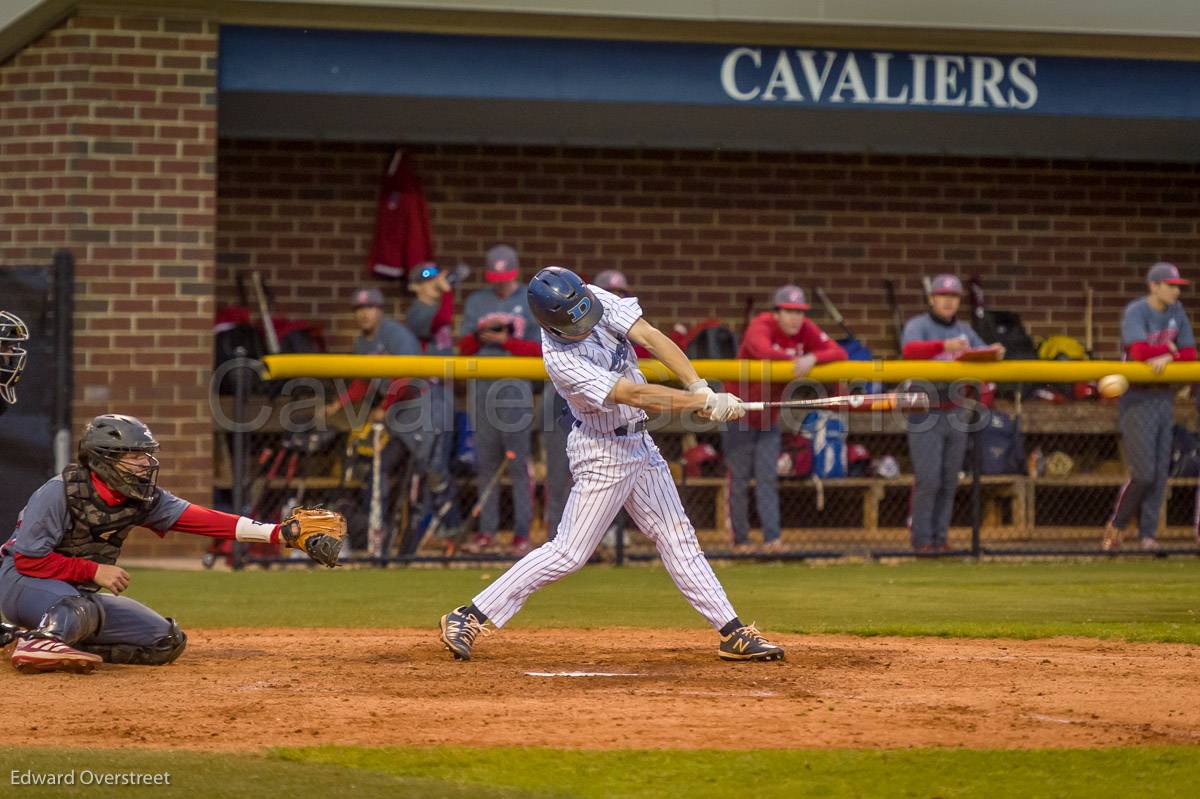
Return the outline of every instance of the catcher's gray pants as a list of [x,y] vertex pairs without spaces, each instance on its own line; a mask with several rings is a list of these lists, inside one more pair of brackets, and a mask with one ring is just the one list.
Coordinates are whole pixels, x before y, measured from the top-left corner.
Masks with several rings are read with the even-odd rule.
[[1160,508],[1168,480],[1173,440],[1173,411],[1174,391],[1160,388],[1134,388],[1123,395],[1119,402],[1119,420],[1125,458],[1131,475],[1119,493],[1111,524],[1122,531],[1133,516],[1137,514],[1139,538],[1154,539],[1157,533]]
[[968,440],[968,412],[961,408],[945,410],[934,409],[925,414],[909,416],[908,440],[914,475],[914,485],[911,497],[911,542],[913,547],[940,546],[947,542],[959,474],[962,469]]
[[[9,621],[27,629],[37,629],[43,615],[51,606],[64,597],[83,595],[75,586],[64,581],[26,576],[17,571],[12,557],[5,557],[0,568],[0,609]],[[130,598],[95,592],[91,598],[100,605],[103,613],[103,621],[99,632],[90,638],[79,641],[80,645],[103,644],[126,644],[150,648],[170,633],[170,622],[153,610]]]
[[747,498],[748,481],[752,472],[756,482],[755,497],[764,542],[776,541],[780,536],[780,519],[778,485],[778,465],[782,436],[779,427],[773,426],[767,430],[742,430],[732,425],[722,433],[722,446],[730,477],[729,509],[735,545],[747,543],[749,528],[749,512]]

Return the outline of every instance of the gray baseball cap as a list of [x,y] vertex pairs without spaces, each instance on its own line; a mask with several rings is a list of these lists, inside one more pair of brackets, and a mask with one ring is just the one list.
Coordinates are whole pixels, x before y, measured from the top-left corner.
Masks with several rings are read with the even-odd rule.
[[961,281],[957,276],[949,274],[939,274],[932,279],[930,292],[931,296],[942,295],[952,295],[961,296],[963,293],[963,287]]
[[629,285],[626,276],[619,270],[612,269],[600,272],[592,282],[597,286],[608,291],[615,293],[629,293]]
[[503,282],[517,279],[519,271],[519,261],[517,253],[514,248],[506,244],[497,244],[488,250],[485,257],[485,278],[487,282]]
[[382,293],[378,288],[369,287],[365,287],[356,290],[352,296],[352,305],[355,309],[366,306],[377,307],[382,307],[384,304],[384,299]]
[[807,300],[804,290],[794,285],[789,284],[781,287],[774,293],[774,307],[779,308],[797,310],[808,310],[810,306]]
[[1182,278],[1177,266],[1168,262],[1157,262],[1149,270],[1146,277],[1147,282],[1163,282],[1174,285],[1189,285],[1191,281]]

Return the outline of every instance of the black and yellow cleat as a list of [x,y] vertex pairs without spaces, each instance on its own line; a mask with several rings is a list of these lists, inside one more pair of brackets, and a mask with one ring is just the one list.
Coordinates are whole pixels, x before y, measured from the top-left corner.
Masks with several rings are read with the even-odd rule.
[[785,656],[783,648],[768,641],[753,623],[737,629],[727,636],[722,636],[719,648],[719,657],[724,660],[733,661],[762,661],[783,660]]
[[441,635],[440,640],[453,655],[456,660],[467,661],[471,659],[472,648],[476,638],[480,633],[488,634],[487,630],[474,616],[467,612],[467,606],[462,606],[441,617],[440,624]]

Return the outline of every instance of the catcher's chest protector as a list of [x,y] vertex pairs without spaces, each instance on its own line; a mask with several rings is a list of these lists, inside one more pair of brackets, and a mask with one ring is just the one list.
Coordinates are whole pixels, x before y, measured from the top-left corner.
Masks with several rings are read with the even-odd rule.
[[65,495],[71,523],[54,551],[67,556],[84,558],[102,564],[111,565],[116,563],[125,539],[131,529],[144,521],[157,498],[157,494],[152,500],[142,503],[130,501],[116,508],[110,507],[96,496],[90,478],[89,469],[71,463],[62,473]]

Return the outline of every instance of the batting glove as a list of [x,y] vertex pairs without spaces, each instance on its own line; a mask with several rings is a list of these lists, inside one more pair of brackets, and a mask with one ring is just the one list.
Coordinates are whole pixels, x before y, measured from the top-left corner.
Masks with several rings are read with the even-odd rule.
[[742,418],[747,413],[740,398],[730,393],[710,393],[706,398],[703,413],[715,422],[726,422]]

